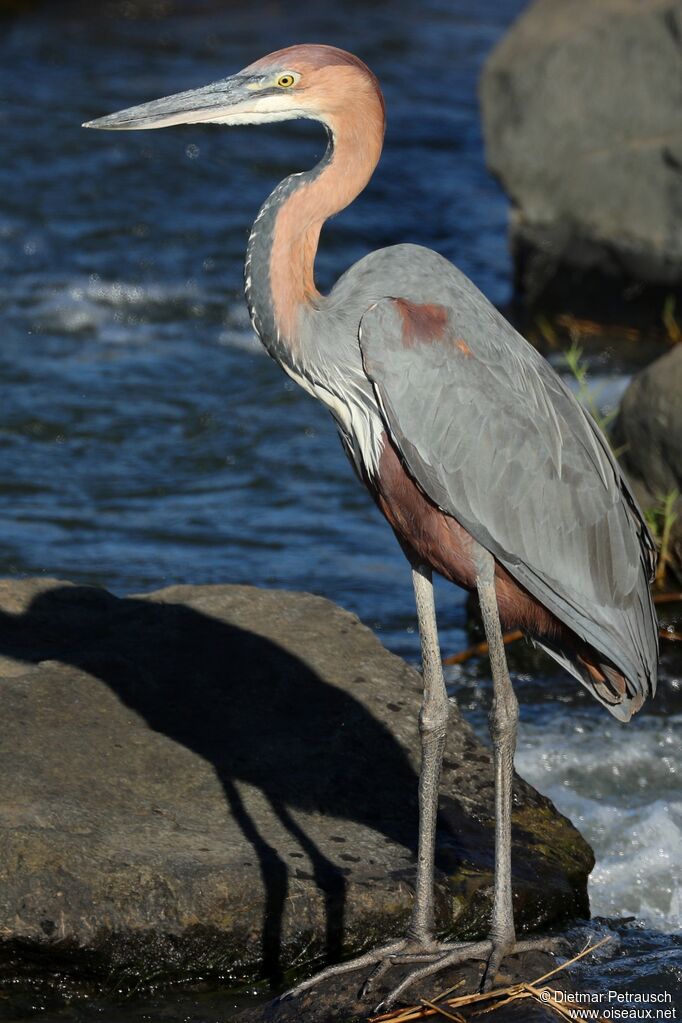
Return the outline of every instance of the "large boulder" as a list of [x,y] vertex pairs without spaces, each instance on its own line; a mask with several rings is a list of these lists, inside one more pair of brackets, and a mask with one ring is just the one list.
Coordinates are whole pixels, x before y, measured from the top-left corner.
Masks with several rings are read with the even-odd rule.
[[682,581],[682,464],[682,344],[678,344],[669,352],[659,358],[634,377],[623,396],[613,431],[614,444],[621,452],[620,458],[634,486],[641,505],[657,512],[659,533],[663,530],[662,510],[668,495],[678,495],[670,509],[675,516],[670,533],[668,552],[670,566]]
[[[285,971],[305,971],[322,958],[334,958],[405,928],[412,901],[419,750],[417,722],[421,685],[419,673],[391,653],[353,616],[318,596],[235,586],[177,586],[147,595],[119,598],[99,589],[44,579],[0,582],[0,976],[60,963],[62,968],[126,985],[137,978],[171,979],[213,974],[237,980],[264,975],[277,982]],[[438,850],[438,915],[440,926],[462,936],[483,933],[490,909],[493,856],[491,757],[454,708],[445,759]],[[521,928],[535,928],[588,912],[586,886],[593,855],[580,835],[549,801],[517,777],[514,807],[514,877],[517,918]]]
[[534,0],[490,55],[481,78],[480,94],[488,164],[512,200],[511,235],[518,285],[532,303],[557,290],[579,305],[582,294],[594,283],[593,299],[612,281],[629,300],[632,282],[660,287],[653,292],[657,303],[682,283],[682,0]]

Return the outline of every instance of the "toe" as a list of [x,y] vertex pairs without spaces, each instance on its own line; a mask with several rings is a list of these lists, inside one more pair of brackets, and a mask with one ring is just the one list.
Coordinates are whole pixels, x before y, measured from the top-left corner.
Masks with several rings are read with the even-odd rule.
[[378,982],[391,967],[392,963],[391,959],[386,958],[378,963],[372,971],[370,972],[360,990],[359,995],[360,1000],[364,1000],[367,997]]
[[510,940],[502,941],[493,941],[492,949],[486,965],[481,983],[481,993],[487,993],[492,989],[502,962],[506,955],[510,954],[514,949],[514,938]]

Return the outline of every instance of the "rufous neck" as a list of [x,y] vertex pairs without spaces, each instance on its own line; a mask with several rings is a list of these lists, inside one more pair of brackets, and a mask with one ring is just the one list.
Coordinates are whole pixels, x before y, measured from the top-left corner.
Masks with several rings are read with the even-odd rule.
[[383,107],[377,97],[377,108],[372,117],[365,117],[349,103],[350,111],[327,122],[329,141],[325,156],[311,171],[291,176],[280,183],[263,206],[254,224],[249,242],[245,272],[247,298],[255,327],[271,353],[279,358],[283,358],[283,347],[291,355],[296,347],[299,319],[306,306],[315,305],[320,298],[314,279],[314,265],[321,229],[326,220],[349,205],[368,183],[381,155],[384,130]]

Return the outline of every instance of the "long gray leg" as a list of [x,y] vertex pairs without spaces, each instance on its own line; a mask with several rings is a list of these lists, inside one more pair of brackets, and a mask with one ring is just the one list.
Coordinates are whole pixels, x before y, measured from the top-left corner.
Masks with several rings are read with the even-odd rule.
[[518,707],[508,674],[494,584],[494,559],[483,548],[475,551],[478,591],[489,648],[494,687],[493,705],[490,720],[494,751],[496,805],[495,851],[495,881],[492,928],[489,940],[475,943],[437,943],[434,938],[434,860],[438,791],[449,709],[442,672],[430,570],[422,565],[412,569],[422,650],[424,694],[420,719],[422,758],[419,787],[420,825],[415,899],[407,939],[387,944],[348,962],[333,966],[299,985],[283,997],[296,996],[323,980],[367,966],[375,966],[363,988],[364,994],[392,965],[425,964],[400,982],[377,1009],[388,1008],[413,984],[430,976],[447,966],[472,958],[488,959],[484,983],[486,990],[491,987],[499,965],[506,953],[540,948],[555,950],[556,941],[539,939],[515,943],[511,880],[511,796]]
[[495,781],[495,878],[492,926],[490,935],[493,947],[484,978],[483,990],[491,989],[501,960],[515,945],[515,936],[512,899],[511,864],[511,825],[513,764],[518,722],[518,704],[508,673],[494,581],[494,558],[481,548],[476,557],[477,578],[476,582],[486,636],[488,643],[494,690],[490,721],[490,731],[493,744]]
[[434,901],[434,860],[439,786],[449,713],[449,705],[443,677],[430,568],[420,565],[413,567],[412,573],[421,645],[424,692],[419,721],[422,749],[422,755],[419,785],[419,839],[415,898],[408,936],[423,946],[433,941],[435,924]]

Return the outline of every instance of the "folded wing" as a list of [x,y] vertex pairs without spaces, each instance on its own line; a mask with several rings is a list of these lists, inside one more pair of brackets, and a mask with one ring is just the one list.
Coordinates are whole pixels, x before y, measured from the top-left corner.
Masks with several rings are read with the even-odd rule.
[[388,297],[371,307],[362,318],[359,336],[365,370],[372,383],[389,433],[410,474],[433,502],[457,519],[530,592],[581,637],[622,671],[633,694],[649,695],[654,689],[657,658],[657,626],[648,586],[655,564],[655,549],[637,504],[598,428],[550,366],[489,304],[470,303],[464,294],[457,306],[422,305]]

